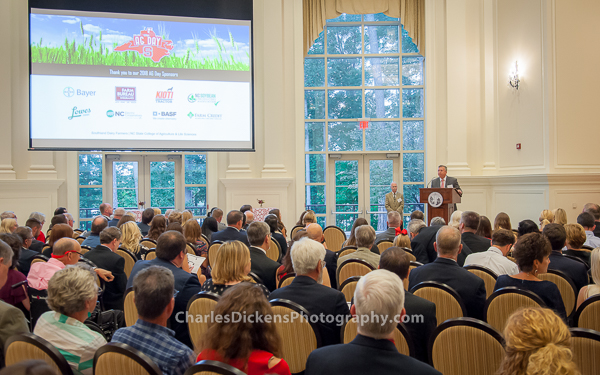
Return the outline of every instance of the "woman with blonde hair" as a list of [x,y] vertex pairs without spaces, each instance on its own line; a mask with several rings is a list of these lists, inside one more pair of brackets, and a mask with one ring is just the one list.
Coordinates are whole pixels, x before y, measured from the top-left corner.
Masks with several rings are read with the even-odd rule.
[[120,228],[122,234],[121,239],[121,247],[132,252],[136,256],[138,260],[143,260],[145,256],[149,249],[146,247],[141,245],[140,241],[142,238],[141,232],[137,224],[134,221],[124,222]]
[[[245,281],[248,282],[252,281],[252,277],[248,276],[251,271],[251,265],[250,252],[247,246],[240,241],[227,241],[219,248],[211,274],[212,278],[207,280],[204,283],[201,290],[214,293],[221,295],[228,289],[233,286]],[[264,285],[260,284],[265,296],[269,297],[269,291]]]
[[[393,246],[396,247],[406,248],[411,249],[411,243],[410,238],[406,229],[402,229],[400,232],[395,238],[393,242]],[[398,227],[396,231],[398,234]]]
[[595,248],[591,253],[591,274],[594,284],[592,284],[585,286],[580,290],[577,302],[577,309],[586,299],[595,295],[600,294],[600,248]]
[[553,210],[554,218],[554,223],[557,223],[563,225],[563,226],[567,224],[567,215],[565,210],[561,208],[557,208]]
[[162,213],[160,208],[153,207],[152,209],[154,210],[154,215],[161,215]]
[[540,215],[539,220],[540,226],[542,230],[545,225],[555,222],[554,221],[554,215],[552,211],[548,210],[543,210]]
[[303,218],[303,226],[307,227],[306,226],[313,223],[316,223],[316,216],[313,210],[307,210],[306,213]]
[[455,210],[451,216],[450,221],[448,224],[448,225],[457,229],[459,229],[460,222],[463,211],[459,211],[457,210],[456,212]]
[[189,210],[184,210],[182,213],[182,226],[186,226],[185,225],[189,220],[193,218],[193,213]]
[[0,233],[12,233],[17,229],[18,225],[16,220],[11,218],[6,218],[1,221],[0,228]]
[[566,249],[563,254],[577,257],[583,260],[589,268],[591,264],[591,250],[581,249],[587,239],[587,237],[584,229],[581,225],[576,223],[577,224],[567,224],[564,226],[567,238],[566,239]]
[[178,210],[173,210],[169,213],[168,217],[168,220],[169,224],[172,223],[177,222],[180,224],[184,223],[183,222],[182,216],[182,212]]
[[526,308],[517,311],[510,316],[504,329],[505,347],[506,353],[496,374],[497,375],[580,375],[577,367],[572,358],[571,334],[565,323],[552,310],[544,308]]

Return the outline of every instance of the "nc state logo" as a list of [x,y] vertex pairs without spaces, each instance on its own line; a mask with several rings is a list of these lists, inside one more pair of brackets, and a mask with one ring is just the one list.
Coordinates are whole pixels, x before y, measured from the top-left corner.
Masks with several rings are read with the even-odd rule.
[[145,57],[151,58],[153,62],[157,63],[164,57],[170,55],[170,51],[174,48],[172,40],[165,40],[161,37],[156,35],[152,28],[147,28],[146,30],[142,30],[139,35],[134,35],[132,40],[121,45],[115,48],[115,51],[136,51]]

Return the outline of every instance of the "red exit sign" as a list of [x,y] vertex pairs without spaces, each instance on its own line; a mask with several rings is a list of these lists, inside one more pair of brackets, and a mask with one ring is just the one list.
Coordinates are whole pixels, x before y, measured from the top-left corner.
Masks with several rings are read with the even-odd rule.
[[367,120],[362,120],[358,123],[360,124],[360,129],[368,129],[369,121]]

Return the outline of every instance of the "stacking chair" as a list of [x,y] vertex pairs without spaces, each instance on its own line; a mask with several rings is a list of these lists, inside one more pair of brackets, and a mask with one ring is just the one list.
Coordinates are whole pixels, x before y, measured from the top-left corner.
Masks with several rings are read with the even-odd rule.
[[140,351],[126,344],[120,343],[108,343],[97,350],[94,356],[94,367],[93,369],[94,375],[113,375],[117,374],[140,375],[162,375],[163,373],[159,367],[146,355]]
[[[188,321],[188,329],[193,346],[198,348],[200,347],[202,335],[208,330],[209,322],[204,318],[210,315],[214,310],[219,298],[219,295],[208,292],[200,292],[189,300],[187,307],[187,313],[192,317],[191,321]],[[195,319],[198,317],[202,317],[202,319]]]
[[278,284],[278,288],[281,288],[290,285],[291,283],[294,279],[296,275],[295,273],[290,273],[288,274],[287,274],[279,280]]
[[327,227],[323,231],[323,233],[325,240],[328,249],[336,253],[340,251],[344,242],[346,241],[346,235],[344,231],[340,228],[336,226],[332,225]]
[[131,272],[137,260],[136,256],[128,250],[123,248],[119,248],[114,252],[124,258],[125,262],[124,269],[125,275],[126,273],[127,278],[129,278],[131,274]]
[[202,360],[195,365],[191,367],[186,371],[184,375],[245,375],[245,373],[232,366],[218,361]]
[[265,285],[264,284],[262,280],[256,273],[252,272],[251,272],[247,275],[250,276],[252,280],[249,282],[261,284]]
[[347,246],[343,248],[337,253],[337,257],[338,259],[342,257],[352,253],[356,251],[358,247],[354,246]]
[[372,265],[365,261],[361,259],[347,259],[338,266],[337,273],[337,285],[339,285],[345,280],[353,276],[363,276],[370,272],[374,269]]
[[600,374],[600,332],[588,329],[576,328],[570,328],[572,339],[571,338],[572,345],[573,361],[575,362],[582,375],[595,375]]
[[44,339],[31,333],[26,333],[11,336],[5,343],[5,364],[8,366],[27,360],[42,360],[51,366],[57,374],[68,375],[73,375],[73,371],[63,355],[59,352],[57,348]]
[[81,246],[81,254],[84,254],[90,251],[91,251],[91,247],[86,245],[85,246]]
[[151,260],[156,258],[156,252],[154,248],[152,249],[150,249],[146,254],[144,259],[147,260]]
[[344,295],[346,299],[346,302],[351,302],[355,291],[356,290],[356,286],[361,276],[353,276],[343,281],[341,285],[339,285],[339,289]]
[[274,317],[273,321],[279,334],[282,339],[282,357],[287,363],[292,374],[302,373],[305,370],[307,358],[311,352],[321,346],[321,341],[318,328],[315,323],[311,323],[308,319],[309,314],[303,307],[291,301],[283,299],[275,299],[270,301],[272,308]]
[[124,311],[126,326],[130,326],[134,325],[138,318],[138,314],[137,309],[134,302],[134,293],[133,288],[129,288],[125,291],[124,298]]
[[206,235],[202,233],[200,238],[198,239],[206,243],[208,248],[209,245],[210,247],[210,241]]
[[388,240],[380,240],[375,244],[377,247],[379,251],[379,254],[381,254],[388,248],[393,246],[393,242]]
[[475,265],[470,265],[468,266],[464,266],[465,269],[482,279],[483,279],[485,285],[486,293],[486,300],[493,293],[495,285],[497,279],[497,275],[493,271],[486,267]]
[[83,234],[83,230],[79,229],[74,229],[73,232],[73,238],[75,239]]
[[48,241],[51,235],[52,229],[48,229],[46,235],[46,242]]
[[281,248],[278,242],[277,241],[270,238],[270,244],[269,248],[266,252],[267,257],[272,260],[278,262],[280,262],[279,261],[281,257]]
[[291,231],[290,238],[293,239],[296,233],[300,230],[304,229],[304,227],[302,226],[294,226]]
[[[409,270],[411,271],[416,268],[422,265],[423,264],[413,260],[410,261]],[[404,280],[403,279],[404,288],[407,292],[409,289],[409,283],[408,278]],[[412,257],[416,259],[412,253],[412,252],[408,255],[412,255]]]
[[490,325],[479,320],[471,318],[460,318],[448,320],[439,325],[432,335],[429,345],[430,361],[432,366],[445,375],[472,375],[493,374],[497,371],[504,356],[503,339],[500,333]]
[[554,270],[548,269],[547,273],[539,274],[538,277],[543,280],[549,281],[555,284],[558,288],[560,292],[563,303],[565,307],[567,317],[571,316],[571,315],[575,310],[577,300],[578,292],[577,288],[571,278],[563,272],[558,270]]
[[193,245],[190,243],[186,243],[186,252],[189,254],[196,255],[196,251],[194,245]]
[[157,247],[157,243],[156,241],[151,239],[145,238],[146,239],[142,239],[140,242],[141,245],[147,247],[148,249],[155,248]]
[[409,291],[417,296],[428,300],[436,304],[436,318],[439,325],[448,319],[459,318],[467,315],[467,310],[459,294],[452,288],[445,284],[433,281],[428,281],[417,284]]
[[75,238],[78,242],[80,245],[85,241],[86,237],[83,236],[79,236]]
[[409,256],[411,262],[416,262],[416,257],[411,249],[405,247],[401,247]]
[[600,295],[595,295],[588,298],[579,306],[574,316],[574,324],[576,327],[590,329],[600,332]]
[[222,241],[214,241],[210,246],[208,250],[208,262],[211,267],[213,267],[216,261],[217,254],[219,249],[222,244]]
[[500,332],[503,332],[506,323],[510,315],[521,308],[530,307],[547,307],[540,297],[531,291],[514,287],[506,287],[497,290],[487,299],[484,311],[484,317],[487,323]]
[[[413,343],[409,333],[403,323],[399,323],[393,333],[393,340],[398,352],[407,356],[415,356],[415,351]],[[357,336],[357,322],[353,319],[349,319],[341,329],[341,340],[343,344],[348,344]]]

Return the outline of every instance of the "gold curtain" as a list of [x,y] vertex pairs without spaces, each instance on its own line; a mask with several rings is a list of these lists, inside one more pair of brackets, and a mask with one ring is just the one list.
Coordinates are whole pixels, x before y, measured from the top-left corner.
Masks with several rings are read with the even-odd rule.
[[424,22],[425,18],[424,9],[424,0],[303,0],[303,7],[304,55],[306,56],[312,45],[324,28],[327,19],[335,18],[339,16],[343,13],[350,14],[370,14],[383,13],[388,16],[394,18],[400,18],[402,25],[417,46],[421,54],[424,55]]

